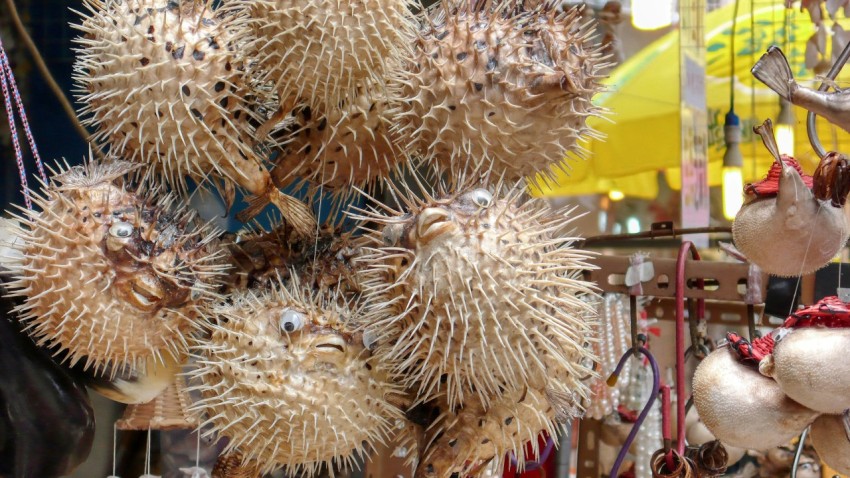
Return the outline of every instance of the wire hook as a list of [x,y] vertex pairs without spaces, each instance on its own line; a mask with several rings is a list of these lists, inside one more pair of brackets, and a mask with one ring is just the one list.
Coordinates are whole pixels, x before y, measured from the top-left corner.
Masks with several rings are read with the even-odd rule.
[[804,449],[805,441],[809,432],[809,426],[803,430],[800,436],[796,449],[790,473],[790,478],[796,478],[798,468],[803,449]]
[[[637,351],[644,355],[652,368],[653,376],[653,384],[649,399],[641,411],[638,417],[618,454],[611,471],[609,478],[616,478],[616,474],[625,458],[628,451],[657,397],[660,386],[660,374],[657,362],[652,354],[643,346],[638,346]],[[623,355],[614,371],[607,380],[608,387],[616,385],[619,375],[627,360],[632,357],[632,349],[623,354]]]
[[[835,79],[850,57],[850,42],[844,48],[839,56],[828,72],[824,80],[817,91],[826,91],[829,87],[829,83]],[[807,115],[807,132],[811,146],[812,146],[819,158],[823,158],[827,153],[820,141],[816,128],[816,114],[810,110]]]
[[[675,294],[676,306],[676,335],[675,339],[676,361],[676,383],[675,383],[677,398],[676,408],[677,418],[676,450],[678,454],[684,456],[685,448],[685,347],[684,325],[685,289],[686,284],[685,273],[686,257],[689,252],[694,260],[699,260],[700,256],[693,243],[689,241],[683,241],[678,254],[677,261]],[[697,315],[702,318],[704,311],[704,301],[700,298],[697,302]],[[702,285],[700,279],[697,284]]]

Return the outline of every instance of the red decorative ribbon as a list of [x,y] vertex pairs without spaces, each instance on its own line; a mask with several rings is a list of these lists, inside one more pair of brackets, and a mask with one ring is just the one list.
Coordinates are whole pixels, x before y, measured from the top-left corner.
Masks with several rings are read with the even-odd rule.
[[[778,194],[779,186],[779,179],[782,172],[782,168],[778,163],[774,161],[767,175],[763,180],[754,183],[750,183],[745,186],[745,193],[751,195],[755,195],[759,197],[770,197]],[[800,175],[807,187],[811,189],[813,186],[813,177],[804,173],[798,161],[792,157],[785,155],[781,155],[781,159],[788,165],[794,168]]]

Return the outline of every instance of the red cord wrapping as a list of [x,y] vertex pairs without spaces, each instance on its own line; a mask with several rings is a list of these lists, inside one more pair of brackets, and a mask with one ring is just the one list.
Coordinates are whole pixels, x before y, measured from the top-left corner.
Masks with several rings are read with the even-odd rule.
[[782,327],[791,328],[799,328],[817,326],[832,328],[843,328],[850,327],[850,309],[848,305],[835,296],[829,296],[822,299],[812,306],[796,311],[789,316],[784,323]]
[[[666,450],[672,444],[672,433],[670,420],[671,406],[671,391],[669,385],[664,384],[660,388],[661,394],[662,434],[664,446]],[[669,449],[665,455],[666,463],[669,471],[675,469],[675,464],[673,450]]]
[[[745,194],[755,195],[759,197],[768,197],[777,195],[779,187],[779,179],[781,175],[782,169],[781,165],[774,161],[768,173],[764,179],[754,183],[750,183],[745,186]],[[795,158],[785,155],[781,155],[781,159],[788,165],[794,168],[800,175],[805,185],[811,189],[813,186],[813,177],[804,173],[799,163]]]

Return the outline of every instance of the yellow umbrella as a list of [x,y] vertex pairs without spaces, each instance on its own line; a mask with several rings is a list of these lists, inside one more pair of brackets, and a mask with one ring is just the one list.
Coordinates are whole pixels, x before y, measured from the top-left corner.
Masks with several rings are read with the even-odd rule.
[[[587,163],[580,166],[580,175],[558,173],[558,184],[542,190],[545,195],[585,194],[610,190],[611,180],[615,180],[621,190],[641,189],[647,185],[648,174],[664,170],[672,187],[678,188],[680,175],[679,58],[679,33],[675,30],[653,43],[615,69],[606,81],[608,91],[597,96],[596,103],[610,110],[612,122],[594,121],[593,126],[607,136],[605,141],[592,141],[586,146],[590,153]],[[741,146],[744,157],[744,175],[747,180],[761,178],[766,172],[772,160],[750,129],[767,118],[776,119],[779,111],[779,97],[751,76],[750,68],[772,43],[784,49],[799,82],[814,88],[813,72],[804,67],[805,44],[816,28],[811,22],[807,13],[785,9],[783,0],[777,0],[767,5],[759,1],[753,11],[749,0],[740,0],[735,38],[735,111],[741,119],[744,136]],[[709,185],[720,185],[722,161],[724,151],[723,122],[730,103],[730,89],[733,4],[706,14],[706,75],[709,134]],[[795,155],[810,173],[818,161],[808,144],[805,128],[805,110],[794,108],[796,118]],[[850,152],[850,137],[821,119],[818,131],[827,148]],[[850,20],[841,19],[837,22],[850,30]],[[844,72],[838,79],[850,78],[850,72]]]

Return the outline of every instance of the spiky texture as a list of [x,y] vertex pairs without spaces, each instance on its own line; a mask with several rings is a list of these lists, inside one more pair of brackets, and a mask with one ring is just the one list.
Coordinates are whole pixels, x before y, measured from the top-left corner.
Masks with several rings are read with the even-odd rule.
[[355,87],[376,81],[383,86],[387,65],[410,57],[410,45],[414,35],[414,20],[408,9],[413,4],[408,0],[231,0],[224,9],[239,12],[241,19],[233,22],[244,33],[245,55],[257,60],[258,78],[274,84],[284,103],[291,108],[298,102],[305,101],[312,107],[334,108],[351,93]]
[[[424,401],[445,391],[451,408],[476,397],[485,405],[501,393],[530,387],[538,389],[549,387],[568,396],[585,397],[587,388],[579,380],[591,373],[584,361],[594,356],[588,348],[595,319],[594,306],[585,300],[596,297],[591,284],[580,279],[580,271],[587,268],[588,253],[569,247],[573,238],[562,235],[574,210],[551,210],[542,199],[524,199],[518,187],[495,198],[488,190],[476,189],[437,199],[405,197],[407,212],[396,211],[364,213],[363,218],[383,225],[382,231],[370,234],[374,245],[362,254],[364,297],[370,310],[364,322],[366,332],[377,338],[376,356],[393,365],[405,387],[418,387],[418,396]],[[566,371],[562,377],[554,371]]]
[[371,357],[359,334],[352,334],[346,322],[358,311],[339,304],[338,297],[308,293],[296,280],[285,286],[279,281],[263,292],[248,291],[234,294],[231,300],[215,307],[211,337],[199,342],[195,349],[200,367],[192,374],[203,397],[195,406],[196,411],[205,413],[213,431],[230,439],[224,452],[239,451],[247,461],[255,462],[263,474],[282,467],[291,475],[314,476],[323,464],[351,468],[356,457],[387,438],[401,412],[389,402],[396,393],[382,364]]
[[449,478],[453,476],[475,476],[488,462],[496,460],[496,469],[501,470],[503,461],[512,453],[519,458],[518,463],[520,469],[524,468],[525,445],[530,442],[533,446],[533,457],[539,456],[537,437],[544,431],[552,438],[564,427],[556,420],[555,409],[545,391],[528,388],[506,393],[493,400],[490,407],[485,409],[480,402],[469,403],[453,413],[443,397],[433,403],[441,413],[426,431],[425,444],[419,456],[414,478]]
[[121,178],[135,168],[128,163],[97,164],[91,162],[57,173],[42,195],[32,194],[37,210],[27,211],[14,231],[17,248],[23,257],[12,265],[16,279],[11,285],[15,295],[26,297],[19,311],[27,330],[41,346],[55,347],[72,365],[84,360],[84,369],[121,373],[129,367],[144,369],[144,363],[151,358],[163,363],[162,353],[180,357],[186,352],[186,335],[196,328],[201,309],[214,299],[217,279],[223,273],[219,255],[208,241],[215,237],[210,231],[195,226],[194,215],[171,197],[158,194],[155,190],[133,191],[125,186]]
[[294,120],[280,133],[281,155],[273,172],[277,181],[288,182],[297,177],[304,177],[313,184],[340,194],[346,194],[352,186],[363,188],[389,176],[407,165],[407,158],[396,144],[397,140],[390,132],[394,119],[390,111],[390,100],[383,94],[359,88],[354,95],[341,102],[340,107],[324,110],[304,105],[300,106],[286,116]]
[[587,42],[593,27],[581,23],[579,7],[562,14],[549,2],[522,12],[515,0],[499,1],[491,0],[454,2],[443,0],[425,17],[415,48],[416,59],[399,73],[397,81],[402,84],[404,103],[400,113],[399,136],[410,140],[407,148],[424,156],[431,156],[440,170],[467,171],[512,179],[542,173],[544,179],[552,176],[551,166],[561,166],[567,152],[579,150],[578,140],[595,134],[586,124],[587,117],[602,113],[590,100],[601,89],[599,71],[604,65],[597,49]]
[[240,65],[234,57],[235,45],[219,15],[213,12],[207,0],[185,0],[178,2],[166,0],[85,0],[90,13],[77,28],[85,34],[79,40],[75,69],[85,123],[96,128],[95,139],[110,146],[114,155],[150,166],[150,171],[162,176],[167,184],[186,193],[186,175],[204,185],[217,184],[229,204],[234,199],[234,183],[261,199],[252,200],[243,217],[250,218],[272,200],[289,220],[303,225],[302,232],[310,230],[315,224],[303,206],[278,192],[261,160],[252,150],[249,124],[250,108],[244,98],[251,93]]

